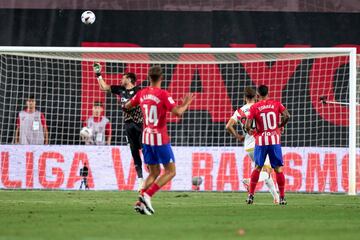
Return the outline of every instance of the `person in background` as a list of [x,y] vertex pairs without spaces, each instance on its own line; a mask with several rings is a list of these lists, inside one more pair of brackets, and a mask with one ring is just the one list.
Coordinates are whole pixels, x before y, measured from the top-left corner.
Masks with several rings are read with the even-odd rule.
[[36,101],[34,96],[29,96],[26,101],[26,109],[20,112],[19,113],[16,121],[15,144],[21,144],[36,145],[49,144],[48,133],[48,129],[45,118],[44,114],[37,110],[36,109]]
[[92,116],[87,119],[84,123],[84,127],[91,129],[92,134],[89,138],[85,139],[85,144],[90,145],[110,145],[111,143],[112,131],[111,124],[108,118],[104,116],[103,115],[103,106],[102,102],[98,101],[93,102],[93,111]]

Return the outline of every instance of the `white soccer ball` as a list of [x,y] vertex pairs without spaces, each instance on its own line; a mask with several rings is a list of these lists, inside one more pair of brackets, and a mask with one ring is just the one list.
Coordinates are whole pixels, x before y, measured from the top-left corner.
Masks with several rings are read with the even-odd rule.
[[203,179],[199,176],[195,176],[197,177],[193,177],[192,180],[192,185],[197,187],[201,185],[203,181]]
[[84,139],[90,139],[92,137],[93,133],[92,134],[92,129],[91,129],[87,127],[83,127],[80,132],[80,136]]
[[87,11],[83,12],[81,16],[81,20],[83,23],[88,25],[89,24],[93,24],[95,22],[96,18],[95,14],[91,11]]

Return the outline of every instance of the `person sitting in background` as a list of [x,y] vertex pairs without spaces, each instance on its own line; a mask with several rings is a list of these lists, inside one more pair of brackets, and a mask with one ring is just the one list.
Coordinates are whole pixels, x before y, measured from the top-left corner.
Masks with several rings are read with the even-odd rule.
[[93,105],[93,107],[92,112],[93,110],[92,116],[87,119],[84,123],[84,128],[88,128],[91,133],[87,135],[89,136],[84,138],[83,139],[87,145],[110,145],[111,143],[112,130],[110,121],[107,117],[103,116],[103,106],[101,102],[97,101],[95,101]]
[[36,101],[34,96],[30,96],[26,101],[27,108],[19,113],[17,119],[16,123],[15,142],[17,144],[32,144],[36,145],[49,144],[48,135],[48,130],[44,114],[37,110],[36,109]]

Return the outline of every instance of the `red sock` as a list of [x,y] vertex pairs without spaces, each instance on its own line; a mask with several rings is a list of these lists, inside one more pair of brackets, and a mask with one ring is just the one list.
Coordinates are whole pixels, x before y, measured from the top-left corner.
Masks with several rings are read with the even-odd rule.
[[250,188],[249,193],[253,195],[254,195],[256,186],[259,179],[260,171],[258,169],[254,169],[252,172],[250,180]]
[[147,190],[145,189],[141,189],[140,191],[140,195],[144,195],[142,194]]
[[155,183],[154,183],[144,192],[151,197],[159,190],[160,190],[160,187]]
[[285,183],[285,177],[283,173],[282,172],[280,173],[276,173],[276,179],[278,186],[279,190],[279,194],[282,199],[285,195],[284,193]]

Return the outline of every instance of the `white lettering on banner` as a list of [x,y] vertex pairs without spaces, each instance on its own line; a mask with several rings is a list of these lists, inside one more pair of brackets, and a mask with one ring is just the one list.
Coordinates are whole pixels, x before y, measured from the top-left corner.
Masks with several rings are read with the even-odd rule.
[[[89,168],[89,183],[90,189],[99,190],[135,190],[137,185],[136,180],[136,174],[131,157],[130,149],[126,146],[115,147],[111,146],[49,146],[31,145],[24,147],[17,145],[0,145],[0,188],[45,189],[63,189],[74,190],[78,189],[81,181],[79,171],[85,163]],[[164,190],[192,190],[191,180],[193,176],[201,176],[204,180],[199,190],[216,191],[245,191],[240,179],[249,177],[253,166],[250,159],[241,147],[222,148],[218,147],[173,147],[177,169],[177,174],[170,184],[166,185]],[[283,147],[283,156],[285,164],[286,186],[286,191],[327,192],[346,192],[348,187],[348,157],[346,148],[293,148]],[[358,148],[357,163],[357,188],[360,192],[360,151]],[[261,182],[258,187],[262,190],[267,190]]]

